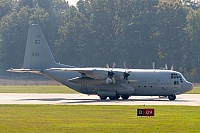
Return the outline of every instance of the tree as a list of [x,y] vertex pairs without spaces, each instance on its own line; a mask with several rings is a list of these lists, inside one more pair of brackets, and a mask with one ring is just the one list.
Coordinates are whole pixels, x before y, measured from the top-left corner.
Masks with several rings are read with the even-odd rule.
[[125,23],[132,17],[131,12],[133,11],[131,7],[133,3],[131,0],[104,0],[100,1],[96,0],[91,0],[90,3],[90,10],[91,14],[90,18],[91,26],[93,33],[92,32],[93,40],[93,50],[95,54],[94,55],[95,58],[92,60],[98,59],[98,63],[94,61],[95,64],[103,65],[107,63],[108,62],[110,63],[115,62],[118,64],[122,64],[123,61],[124,63],[124,54],[123,50],[119,49],[119,48],[123,47],[124,43],[119,40],[122,40],[123,36],[124,28]]
[[133,15],[132,16],[127,22],[125,26],[124,38],[123,42],[125,43],[125,47],[128,54],[128,60],[131,64],[131,66],[142,68],[152,68],[152,62],[155,62],[157,59],[156,51],[153,34],[155,29],[155,24],[157,20],[155,20],[156,10],[155,6],[159,5],[157,0],[150,1],[146,0],[141,0],[139,1],[135,1],[133,5],[133,9],[135,10],[129,13]]
[[1,0],[0,3],[0,21],[2,17],[9,13],[14,6],[14,4],[13,0]]
[[87,60],[90,57],[87,57],[87,52],[89,52],[89,49],[85,48],[87,47],[86,44],[90,44],[89,40],[90,36],[90,30],[89,25],[87,20],[82,13],[78,12],[78,10],[73,6],[71,6],[68,11],[62,14],[64,23],[63,24],[59,29],[60,37],[59,41],[57,43],[58,51],[59,54],[58,59],[64,63],[65,63],[82,66],[85,65],[86,61],[88,64]]
[[186,28],[185,29],[185,30],[189,36],[190,40],[190,47],[192,48],[189,50],[193,52],[190,52],[190,55],[193,57],[190,59],[190,63],[193,69],[193,71],[194,71],[198,72],[192,75],[194,76],[196,80],[198,76],[199,78],[200,70],[200,66],[199,68],[200,62],[200,58],[199,60],[200,52],[200,40],[199,36],[200,32],[200,9],[196,10],[189,10],[189,12],[187,16],[187,20],[188,24]]
[[190,54],[191,53],[187,52],[190,48],[189,44],[189,40],[184,30],[187,24],[186,18],[187,12],[187,10],[185,10],[184,6],[179,3],[179,1],[172,1],[168,2],[160,2],[158,6],[157,7],[157,14],[156,18],[160,20],[156,23],[156,27],[157,29],[155,32],[157,46],[157,50],[159,58],[161,62],[170,64],[174,65],[177,69],[178,70],[183,69],[181,68],[191,69],[191,66],[187,63],[190,59]]
[[1,25],[1,34],[2,38],[1,49],[1,63],[4,65],[2,66],[5,70],[14,66],[16,67],[20,67],[22,66],[24,53],[28,29],[29,24],[33,23],[44,24],[44,20],[45,22],[48,18],[48,15],[41,9],[30,9],[27,5],[26,7],[22,7],[19,11],[14,11],[9,14],[8,14],[2,18]]

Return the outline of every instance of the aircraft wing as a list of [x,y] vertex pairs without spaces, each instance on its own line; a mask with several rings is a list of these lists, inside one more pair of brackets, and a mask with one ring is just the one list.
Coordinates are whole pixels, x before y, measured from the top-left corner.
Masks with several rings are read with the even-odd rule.
[[[50,68],[50,70],[63,71],[70,71],[83,73],[81,72],[85,73],[83,72],[99,71],[107,71],[105,72],[111,71],[107,68],[97,68],[99,67],[95,68],[88,68],[90,67],[86,68],[79,68],[73,67],[75,68]],[[124,72],[128,70],[128,69],[119,68],[115,68],[111,70],[114,72]],[[130,70],[129,71],[130,73]]]
[[104,68],[97,68],[99,69],[95,68],[50,68],[50,70],[61,71],[77,72],[81,74],[83,75],[81,76],[83,76],[95,79],[102,79],[107,78],[108,69]]
[[108,72],[111,71],[114,73],[115,78],[117,78],[117,80],[123,78],[123,76],[125,72],[127,73],[131,72],[126,70],[128,69],[116,68],[110,70],[107,68],[50,68],[50,70],[61,71],[65,71],[78,72],[85,75],[87,77],[95,79],[104,79],[108,77]]
[[[50,70],[61,71],[66,71],[77,72],[82,73],[89,72],[97,70],[96,68],[50,68]],[[100,70],[105,70],[107,69],[101,68],[100,69]],[[98,70],[99,70],[99,69],[98,69]]]

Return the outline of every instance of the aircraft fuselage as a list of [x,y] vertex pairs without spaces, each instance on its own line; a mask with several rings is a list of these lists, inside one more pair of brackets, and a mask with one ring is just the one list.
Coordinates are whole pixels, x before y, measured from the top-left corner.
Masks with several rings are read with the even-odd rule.
[[[185,79],[181,73],[174,71],[169,70],[137,69],[130,69],[130,75],[128,79],[129,80],[122,79],[118,79],[115,84],[111,83],[112,84],[107,84],[105,83],[105,79],[99,80],[95,80],[96,82],[100,82],[105,84],[86,84],[88,81],[84,79],[79,81],[83,83],[79,84],[71,82],[70,83],[70,79],[76,77],[81,77],[81,75],[76,72],[53,71],[45,71],[41,74],[43,74],[81,93],[82,93],[90,95],[95,95],[104,96],[108,97],[117,95],[122,96],[122,95],[133,96],[169,96],[176,95],[184,93],[193,89],[193,85]],[[93,80],[95,79],[90,79]]]

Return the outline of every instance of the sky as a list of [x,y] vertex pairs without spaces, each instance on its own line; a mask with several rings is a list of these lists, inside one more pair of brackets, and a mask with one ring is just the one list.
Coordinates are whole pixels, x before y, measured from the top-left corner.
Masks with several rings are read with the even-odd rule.
[[79,1],[77,0],[65,0],[69,2],[69,5],[73,5],[76,6],[76,3]]

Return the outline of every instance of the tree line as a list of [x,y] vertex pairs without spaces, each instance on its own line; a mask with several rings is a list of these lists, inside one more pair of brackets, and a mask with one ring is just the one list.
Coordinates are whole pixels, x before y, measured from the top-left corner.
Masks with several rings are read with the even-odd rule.
[[169,70],[172,65],[174,69],[183,73],[185,77],[194,82],[200,82],[200,10],[197,3],[191,2],[187,0],[104,0],[79,0],[76,7],[69,5],[67,1],[63,0],[0,0],[0,64],[1,74],[5,74],[5,70],[13,67],[18,68],[22,67],[28,28],[30,24],[36,23],[40,25],[46,37],[56,61],[65,64],[81,67],[95,66],[104,67],[108,62],[111,66],[114,61],[117,67],[123,67],[123,62],[126,62],[126,66],[130,68],[152,68],[152,63],[155,62],[155,68],[164,68],[167,63]]

